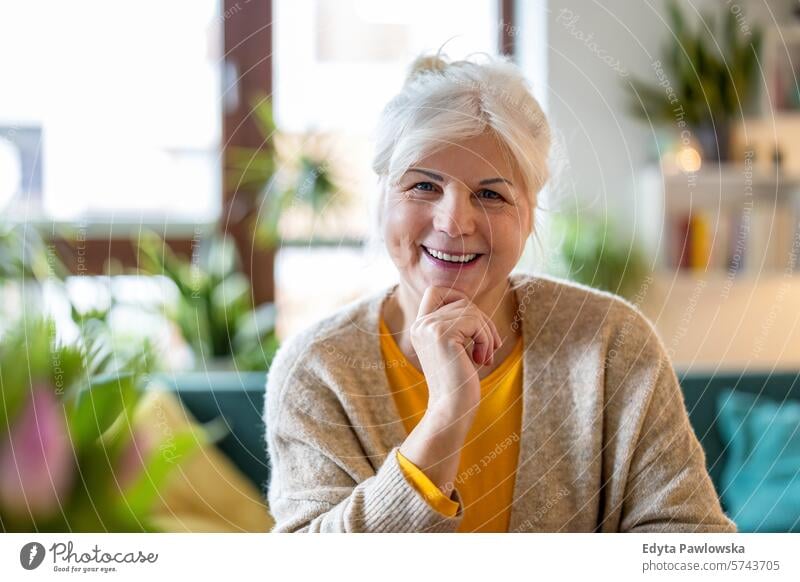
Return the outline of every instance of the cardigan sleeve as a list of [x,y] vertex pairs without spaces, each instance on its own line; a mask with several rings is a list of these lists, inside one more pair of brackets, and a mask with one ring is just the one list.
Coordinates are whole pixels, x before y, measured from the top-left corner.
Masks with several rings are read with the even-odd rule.
[[267,443],[271,472],[268,494],[269,508],[276,522],[272,532],[450,532],[456,530],[463,517],[462,504],[458,492],[454,491],[454,502],[458,504],[458,513],[451,517],[443,516],[432,507],[404,476],[397,457],[398,447],[394,447],[375,469],[363,450],[341,403],[318,377],[293,372],[304,366],[287,365],[288,357],[277,357],[269,373],[266,410]]
[[622,393],[632,395],[629,400],[635,402],[641,398],[643,405],[636,407],[637,413],[631,415],[634,427],[629,464],[622,497],[619,530],[630,532],[709,532],[736,533],[736,526],[723,512],[713,484],[706,469],[705,454],[690,424],[681,389],[666,350],[649,322],[643,322],[643,337],[631,338],[630,345],[635,349],[634,364],[619,371],[615,383]]
[[440,513],[448,517],[452,517],[458,512],[459,504],[443,493],[419,467],[407,458],[398,450],[397,453],[398,461],[405,477],[423,498],[427,500],[430,505]]

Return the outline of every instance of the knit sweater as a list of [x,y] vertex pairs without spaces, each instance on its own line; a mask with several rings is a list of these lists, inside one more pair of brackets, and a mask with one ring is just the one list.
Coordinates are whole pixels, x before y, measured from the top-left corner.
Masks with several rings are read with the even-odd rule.
[[[736,526],[724,515],[705,466],[705,455],[688,421],[683,395],[661,339],[635,306],[615,296],[563,280],[537,275],[511,274],[518,307],[516,322],[523,334],[523,408],[518,462],[509,527],[510,532],[736,532]],[[448,517],[434,510],[403,475],[395,452],[408,436],[392,398],[385,369],[378,336],[381,308],[395,285],[354,302],[282,343],[268,374],[265,413],[267,447],[271,466],[268,499],[277,532],[454,532],[464,512]],[[451,498],[462,504],[457,485]]]

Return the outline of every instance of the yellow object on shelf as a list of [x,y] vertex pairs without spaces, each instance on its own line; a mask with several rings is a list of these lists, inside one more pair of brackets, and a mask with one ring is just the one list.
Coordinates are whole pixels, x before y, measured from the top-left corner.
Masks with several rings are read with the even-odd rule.
[[689,265],[692,270],[705,270],[709,265],[711,257],[712,235],[710,222],[705,214],[696,212],[692,215],[690,224],[689,237]]

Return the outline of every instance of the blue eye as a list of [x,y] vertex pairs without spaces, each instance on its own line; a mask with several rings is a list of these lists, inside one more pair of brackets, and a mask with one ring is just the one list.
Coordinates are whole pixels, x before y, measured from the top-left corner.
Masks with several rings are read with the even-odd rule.
[[432,183],[428,182],[421,182],[414,185],[413,189],[421,190],[422,191],[433,191],[434,187]]
[[494,191],[486,189],[478,191],[478,195],[485,194],[486,196],[486,200],[498,201],[502,201],[505,199],[500,194]]

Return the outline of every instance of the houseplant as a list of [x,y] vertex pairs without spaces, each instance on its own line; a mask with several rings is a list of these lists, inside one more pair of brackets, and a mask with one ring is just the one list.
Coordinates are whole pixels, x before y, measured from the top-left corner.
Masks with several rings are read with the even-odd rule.
[[21,312],[37,312],[41,310],[43,302],[43,285],[47,280],[60,286],[66,273],[66,269],[60,260],[53,247],[46,245],[34,226],[21,223],[0,222],[0,337],[6,327],[14,323],[17,315]]
[[150,517],[161,488],[180,458],[185,458],[207,439],[201,430],[171,435],[170,456],[166,456],[156,442],[144,443],[134,421],[149,370],[151,350],[146,345],[124,357],[110,350],[105,327],[97,320],[86,321],[78,341],[71,343],[59,341],[53,319],[30,315],[3,338],[0,344],[0,379],[3,397],[0,401],[0,421],[4,427],[0,434],[0,529],[7,532],[44,532],[156,531]]
[[252,222],[254,238],[263,248],[275,248],[280,242],[280,219],[290,207],[297,205],[306,206],[316,215],[335,199],[334,195],[338,188],[327,160],[331,148],[324,135],[310,132],[301,137],[302,143],[299,153],[280,153],[276,146],[277,128],[274,121],[272,105],[268,98],[263,97],[253,101],[252,112],[264,141],[261,148],[231,147],[228,153],[228,163],[232,181],[228,186],[236,191],[254,192],[256,197],[255,205],[258,210]]
[[65,273],[65,269],[54,252],[50,252],[34,227],[23,224],[0,223],[0,284],[10,280],[19,280],[26,278],[37,281],[41,281],[52,275],[61,278]]
[[555,240],[553,247],[557,249],[557,259],[550,265],[553,273],[589,286],[614,293],[632,300],[643,282],[651,270],[642,251],[635,243],[620,235],[621,230],[614,220],[592,212],[574,210],[557,214],[553,217],[551,233]]
[[702,17],[703,24],[692,31],[676,0],[670,0],[667,4],[670,38],[654,66],[658,80],[655,85],[633,77],[629,78],[629,91],[630,111],[637,117],[650,123],[676,129],[687,128],[696,138],[706,159],[725,161],[729,159],[730,124],[752,107],[759,75],[758,62],[763,33],[756,27],[749,27],[747,32],[741,31],[733,10],[727,10],[718,35],[714,35],[716,27],[714,17],[708,13]]
[[194,351],[197,369],[222,368],[243,371],[262,371],[267,369],[279,346],[275,332],[275,307],[270,303],[254,306],[248,280],[239,268],[238,258],[233,241],[222,235],[213,235],[203,240],[193,259],[184,259],[174,254],[159,236],[147,230],[137,240],[140,274],[159,275],[167,277],[177,289],[177,300],[174,305],[168,306],[168,313]]

